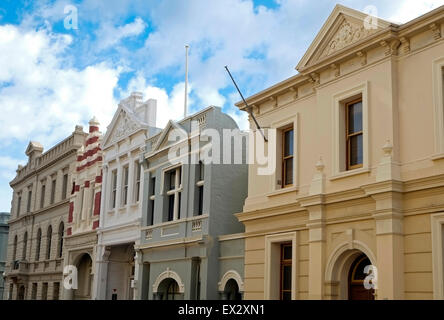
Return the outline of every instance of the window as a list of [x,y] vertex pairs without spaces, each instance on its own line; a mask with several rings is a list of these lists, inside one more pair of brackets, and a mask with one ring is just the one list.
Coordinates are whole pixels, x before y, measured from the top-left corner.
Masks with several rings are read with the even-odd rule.
[[134,201],[137,202],[139,201],[140,195],[140,189],[141,171],[141,166],[137,160],[135,163],[135,184],[134,188],[135,192]]
[[68,174],[64,174],[63,178],[62,193],[62,200],[65,200],[66,198],[67,193],[68,179]]
[[165,180],[167,183],[167,195],[168,199],[167,206],[167,221],[171,221],[175,220],[180,219],[181,192],[181,166],[165,172]]
[[28,193],[27,206],[27,212],[28,214],[31,210],[31,204],[32,196],[32,192],[31,188],[33,187],[29,187]]
[[294,185],[293,184],[293,161],[294,155],[293,157],[294,151],[294,132],[293,127],[282,130],[282,148],[283,152],[282,157],[282,188]]
[[368,99],[368,81],[351,88],[347,89],[334,95],[333,98],[332,137],[332,176],[328,179],[333,180],[370,171],[369,162],[370,157],[369,142],[369,123],[368,110],[369,106]]
[[51,196],[50,203],[53,204],[54,204],[55,200],[56,186],[56,179],[53,179],[51,185]]
[[89,202],[90,208],[89,207],[90,213],[90,217],[92,217],[94,213],[95,191],[94,187],[94,183],[90,183],[90,189],[91,197]]
[[43,282],[42,289],[42,295],[41,300],[47,300],[48,287],[48,283],[46,281],[44,284]]
[[292,282],[291,278],[292,272],[292,243],[286,243],[281,245],[281,253],[280,284],[280,300],[291,300],[291,292]]
[[48,228],[47,233],[47,244],[46,259],[49,260],[51,256],[51,251],[52,233],[52,228],[51,224]]
[[40,256],[41,245],[42,231],[40,227],[37,232],[37,237],[36,242],[37,240],[36,249],[36,253],[35,260],[39,262]]
[[13,286],[15,286],[11,283],[9,287],[9,295],[8,300],[12,300],[13,294]]
[[14,238],[13,251],[13,262],[17,261],[16,260],[17,251],[18,239],[17,234]]
[[155,191],[156,179],[155,177],[151,177],[149,189],[149,208],[148,225],[153,225],[154,223],[154,216],[155,196]]
[[199,161],[197,176],[198,176],[196,184],[197,197],[196,195],[197,205],[196,207],[197,211],[197,215],[202,215],[203,213],[203,206],[204,178],[204,165],[202,161]]
[[444,154],[444,56],[441,57],[433,61],[433,101],[434,107],[435,143],[435,152],[436,156],[432,159],[437,160],[443,158]]
[[17,217],[19,217],[21,208],[22,197],[20,192],[18,195],[17,206]]
[[41,210],[44,206],[45,196],[46,188],[45,184],[42,184],[41,189],[41,193],[40,206]]
[[80,194],[80,203],[78,216],[78,220],[83,220],[85,218],[84,215],[85,212],[84,207],[85,187],[81,187]]
[[60,287],[60,283],[58,282],[54,282],[53,289],[53,300],[59,300]]
[[127,205],[128,195],[128,189],[129,171],[129,167],[127,166],[123,168],[123,180],[122,197],[122,201],[121,205],[123,206]]
[[170,195],[169,197],[168,195],[168,220],[166,221],[173,221],[174,219],[174,201],[175,197],[174,195]]
[[298,289],[297,264],[292,261],[297,254],[295,249],[298,248],[297,232],[289,232],[287,233],[282,233],[265,236],[265,261],[264,276],[265,280],[264,287],[264,296],[265,300],[298,299]]
[[64,224],[62,221],[59,226],[58,239],[58,258],[61,258],[63,254],[63,249],[64,231]]
[[363,166],[363,137],[362,114],[362,98],[358,99],[345,104],[346,112],[346,162],[346,167],[348,171],[353,169],[360,168]]
[[112,173],[111,182],[112,186],[111,191],[112,191],[111,198],[111,207],[114,209],[116,207],[117,183],[117,170],[113,170]]
[[31,299],[34,300],[36,300],[37,296],[37,283],[32,283]]
[[25,231],[23,243],[22,260],[26,260],[27,250],[28,233],[26,232]]

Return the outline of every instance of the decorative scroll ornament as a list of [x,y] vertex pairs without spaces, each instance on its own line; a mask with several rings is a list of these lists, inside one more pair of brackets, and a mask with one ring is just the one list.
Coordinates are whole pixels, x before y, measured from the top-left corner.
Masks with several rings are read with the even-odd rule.
[[112,136],[111,141],[115,141],[119,140],[141,127],[136,123],[130,119],[126,112],[122,111],[120,115],[119,119],[115,128]]
[[357,42],[362,39],[377,31],[378,30],[372,29],[365,29],[364,24],[360,25],[353,24],[346,20],[344,20],[333,38],[326,47],[322,53],[321,57],[329,56],[335,52],[338,51],[351,44]]

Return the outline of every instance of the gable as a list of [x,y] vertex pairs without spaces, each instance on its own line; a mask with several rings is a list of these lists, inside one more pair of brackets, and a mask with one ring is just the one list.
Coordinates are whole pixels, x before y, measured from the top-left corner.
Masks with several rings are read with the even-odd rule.
[[315,38],[296,68],[299,71],[315,64],[319,61],[327,57],[332,56],[343,49],[350,47],[354,44],[377,33],[387,28],[392,24],[386,21],[349,8],[337,5]]
[[[181,126],[175,122],[170,120],[166,126],[162,131],[162,132],[153,148],[151,152],[156,152],[154,151],[160,150],[171,145],[175,143],[179,140],[186,139],[188,138],[188,134],[186,130]],[[178,130],[178,134],[177,135],[175,132],[175,141],[169,141],[169,139],[170,133],[174,130]],[[181,139],[176,139],[179,134],[180,138]]]
[[135,132],[143,127],[142,125],[131,116],[125,108],[119,106],[119,108],[115,115],[113,120],[108,128],[107,132],[104,138],[104,148],[111,144],[116,142],[122,140]]

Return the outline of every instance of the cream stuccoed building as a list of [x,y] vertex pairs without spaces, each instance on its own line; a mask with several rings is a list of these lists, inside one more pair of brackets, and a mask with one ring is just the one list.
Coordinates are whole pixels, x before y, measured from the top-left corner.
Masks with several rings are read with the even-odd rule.
[[68,137],[44,153],[43,146],[37,142],[30,142],[26,150],[28,161],[25,166],[18,165],[16,177],[10,182],[13,192],[13,197],[9,224],[10,228],[6,269],[5,299],[22,300],[58,300],[61,295],[64,248],[64,238],[69,208],[69,197],[72,173],[76,162],[77,151],[83,146],[87,135],[80,126],[76,126],[75,131]]
[[134,262],[135,256],[134,245],[139,242],[140,234],[139,230],[141,217],[143,189],[140,156],[144,149],[146,139],[160,131],[155,127],[157,102],[153,98],[143,102],[141,93],[134,92],[127,98],[121,101],[103,139],[103,177],[100,220],[98,234],[97,252],[96,256],[92,297],[94,299],[132,299],[138,295],[134,291],[134,275],[138,273]]

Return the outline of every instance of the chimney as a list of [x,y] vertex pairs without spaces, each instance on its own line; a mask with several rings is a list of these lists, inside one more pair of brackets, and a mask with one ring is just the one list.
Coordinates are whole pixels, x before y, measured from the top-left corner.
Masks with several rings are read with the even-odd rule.
[[157,100],[153,99],[148,99],[146,102],[136,108],[136,113],[140,120],[141,120],[147,124],[151,127],[156,127],[157,105]]
[[96,132],[94,131],[99,131],[99,126],[100,124],[95,116],[89,121],[89,133]]

